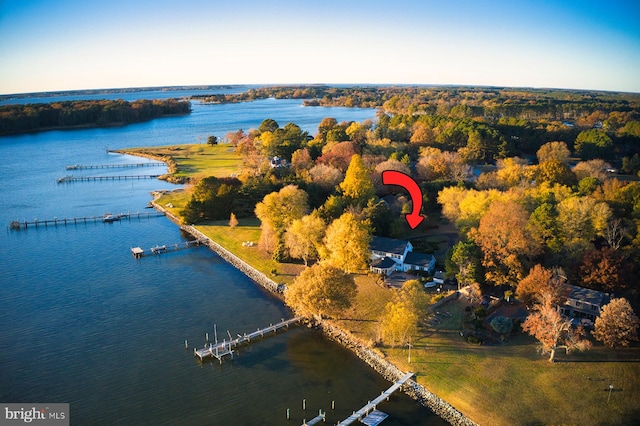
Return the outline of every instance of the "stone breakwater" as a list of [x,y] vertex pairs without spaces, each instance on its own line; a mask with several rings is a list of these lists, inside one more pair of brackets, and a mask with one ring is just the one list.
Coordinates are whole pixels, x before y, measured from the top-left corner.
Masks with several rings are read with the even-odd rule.
[[[399,380],[405,373],[371,349],[359,342],[348,333],[324,320],[314,320],[311,324],[321,329],[326,336],[352,351],[359,358],[365,362],[386,379],[392,382]],[[192,226],[180,224],[180,220],[164,208],[156,203],[152,203],[156,209],[165,213],[168,218],[179,226],[182,230],[203,241],[209,248],[264,288],[282,298],[286,288],[285,284],[278,284],[260,272]],[[452,406],[413,380],[408,380],[401,389],[409,396],[430,409],[437,415],[454,426],[473,426],[477,425]]]
[[[349,349],[386,379],[392,382],[399,380],[405,373],[397,367],[386,360],[376,352],[354,339],[352,335],[333,325],[326,321],[322,320],[314,323],[322,329],[325,335]],[[423,386],[412,380],[408,380],[401,389],[408,395],[430,409],[437,415],[454,426],[473,426],[477,425],[448,403],[429,391]]]
[[265,289],[278,295],[282,296],[286,287],[284,284],[279,284],[270,279],[263,273],[257,270],[244,261],[198,230],[193,226],[180,224],[180,220],[167,210],[156,203],[152,203],[157,210],[164,212],[167,217],[173,222],[177,224],[181,229],[196,238],[202,241],[213,251],[226,261],[242,272]]

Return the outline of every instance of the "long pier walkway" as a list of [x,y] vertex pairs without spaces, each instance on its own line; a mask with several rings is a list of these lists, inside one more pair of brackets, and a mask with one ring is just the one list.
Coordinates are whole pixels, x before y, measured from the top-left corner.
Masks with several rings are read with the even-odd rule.
[[236,347],[244,343],[249,343],[253,338],[262,337],[271,332],[276,333],[279,329],[286,328],[290,325],[299,322],[303,317],[296,317],[288,320],[284,320],[279,323],[270,326],[253,332],[248,334],[240,335],[235,339],[227,340],[217,343],[210,343],[199,350],[194,348],[194,356],[197,356],[201,360],[208,357],[216,357],[222,364],[222,359],[227,355],[233,356],[234,350]]
[[132,255],[137,259],[150,255],[155,255],[169,252],[170,251],[177,251],[192,248],[200,245],[204,243],[204,240],[200,240],[198,239],[184,242],[166,245],[156,245],[155,247],[151,247],[148,251],[146,251],[140,247],[135,247],[131,248]]
[[145,175],[119,175],[97,176],[78,176],[68,175],[57,179],[57,183],[67,183],[83,181],[105,181],[126,180],[130,180],[151,179],[160,177],[162,175],[154,174],[149,174]]
[[130,213],[122,213],[115,215],[111,215],[107,214],[99,216],[92,216],[68,218],[58,218],[43,220],[34,219],[33,221],[24,220],[24,221],[15,220],[10,223],[9,228],[13,230],[27,229],[30,227],[38,229],[42,227],[52,227],[83,224],[98,222],[104,222],[106,223],[118,221],[125,219],[130,220],[135,218],[139,219],[165,216],[164,212],[155,211]]
[[411,372],[409,372],[390,387],[379,396],[370,402],[362,408],[343,421],[338,423],[338,425],[349,425],[361,419],[364,419],[371,412],[375,410],[378,404],[385,400],[389,398],[389,396],[397,390],[407,381],[415,374]]
[[112,164],[90,165],[72,165],[66,166],[66,170],[72,170],[95,169],[104,169],[127,168],[152,167],[166,166],[166,163],[148,162],[143,163],[139,163],[117,164]]

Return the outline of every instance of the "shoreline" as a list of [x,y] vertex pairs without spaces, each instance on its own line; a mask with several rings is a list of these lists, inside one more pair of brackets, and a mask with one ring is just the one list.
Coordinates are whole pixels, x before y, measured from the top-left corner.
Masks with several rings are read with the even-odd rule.
[[[326,320],[314,320],[311,325],[322,330],[323,334],[328,338],[346,348],[372,368],[385,379],[394,382],[400,379],[406,373],[354,338],[348,333]],[[193,226],[180,224],[180,219],[154,201],[150,203],[155,209],[162,212],[183,231],[199,239],[204,240],[209,248],[256,283],[279,299],[284,300],[284,293],[286,285],[276,283],[244,261],[198,230]],[[476,426],[477,424],[469,419],[447,402],[425,388],[414,380],[410,379],[401,388],[403,392],[444,420],[455,426]]]
[[27,134],[31,134],[50,131],[66,131],[90,129],[124,127],[132,124],[143,123],[162,118],[180,117],[191,113],[180,113],[178,114],[164,114],[160,116],[142,120],[123,122],[114,122],[106,124],[91,123],[71,125],[53,126],[41,127],[32,129],[8,131],[0,133],[0,137],[5,136],[13,136]]

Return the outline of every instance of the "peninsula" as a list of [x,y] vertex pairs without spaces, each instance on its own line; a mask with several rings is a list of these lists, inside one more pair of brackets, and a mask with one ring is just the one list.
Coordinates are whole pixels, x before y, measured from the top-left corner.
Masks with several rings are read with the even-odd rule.
[[191,105],[189,101],[174,99],[164,100],[138,100],[131,102],[121,100],[85,100],[30,104],[12,104],[0,106],[0,135],[15,134],[48,130],[116,126],[149,120],[160,117],[187,114],[191,112]]

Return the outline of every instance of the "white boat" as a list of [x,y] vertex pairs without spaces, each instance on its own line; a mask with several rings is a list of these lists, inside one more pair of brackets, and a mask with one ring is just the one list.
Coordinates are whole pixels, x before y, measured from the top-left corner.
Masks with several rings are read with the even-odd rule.
[[120,220],[120,216],[118,215],[114,215],[110,213],[105,213],[103,216],[103,222],[107,222],[108,223],[118,221]]

